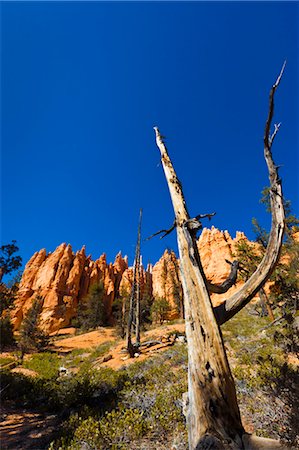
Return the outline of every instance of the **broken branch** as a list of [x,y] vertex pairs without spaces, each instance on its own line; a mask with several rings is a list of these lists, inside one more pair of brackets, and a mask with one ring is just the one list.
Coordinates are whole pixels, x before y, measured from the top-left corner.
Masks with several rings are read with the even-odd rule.
[[176,225],[176,220],[174,220],[173,225],[168,229],[167,230],[163,229],[155,233],[147,238],[145,239],[148,240],[149,240],[158,235],[162,233],[165,233],[159,238],[161,239],[168,235],[169,234],[175,229]]

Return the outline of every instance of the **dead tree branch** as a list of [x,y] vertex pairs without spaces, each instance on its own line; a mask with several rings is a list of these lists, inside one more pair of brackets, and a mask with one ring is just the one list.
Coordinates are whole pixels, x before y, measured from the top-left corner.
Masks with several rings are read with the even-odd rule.
[[254,273],[238,292],[229,297],[223,304],[214,309],[216,318],[219,324],[223,324],[232,317],[246,305],[257,293],[264,285],[272,273],[279,259],[283,238],[285,226],[285,218],[281,180],[278,174],[278,169],[273,160],[271,146],[279,128],[276,124],[273,134],[269,134],[274,113],[274,98],[275,92],[281,80],[286,63],[284,63],[280,73],[276,81],[270,90],[269,101],[269,109],[265,127],[264,140],[264,155],[268,170],[270,182],[270,201],[272,217],[271,229],[268,243],[264,257]]
[[236,260],[231,263],[227,261],[231,266],[231,270],[229,275],[225,281],[222,284],[218,285],[213,284],[209,282],[208,282],[207,286],[210,293],[222,294],[227,292],[236,282],[238,273],[239,266],[240,266],[238,261]]
[[169,234],[175,229],[176,225],[176,221],[175,219],[172,225],[169,229],[163,229],[153,234],[147,238],[145,239],[148,240],[149,240],[158,235],[164,233],[160,238],[161,239],[168,235]]

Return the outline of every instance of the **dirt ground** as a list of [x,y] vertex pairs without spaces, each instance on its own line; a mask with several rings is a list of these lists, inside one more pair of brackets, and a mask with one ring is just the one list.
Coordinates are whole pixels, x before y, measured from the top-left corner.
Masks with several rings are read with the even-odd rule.
[[[106,356],[109,354],[112,358],[108,361],[102,363],[103,357],[99,358],[98,363],[95,367],[101,366],[105,367],[109,367],[116,370],[123,366],[128,365],[136,361],[137,358],[129,358],[123,350],[125,347],[125,340],[116,340],[114,328],[99,328],[98,330],[87,333],[81,335],[73,336],[61,339],[55,341],[54,347],[58,352],[71,351],[75,349],[87,349],[96,347],[107,342],[116,341],[116,344],[112,346]],[[165,339],[171,332],[176,331],[182,334],[185,330],[185,325],[183,324],[164,325],[141,334],[141,343],[152,340],[156,340],[161,342],[167,340]],[[164,350],[170,346],[172,342],[163,342],[162,344],[158,344],[146,349],[142,349],[141,353],[138,357],[138,360],[144,360],[156,353]]]
[[1,405],[0,410],[1,445],[1,450],[38,450],[47,448],[54,436],[59,424],[58,418],[54,415],[44,414],[37,412],[25,410],[15,410],[6,405],[6,406]]

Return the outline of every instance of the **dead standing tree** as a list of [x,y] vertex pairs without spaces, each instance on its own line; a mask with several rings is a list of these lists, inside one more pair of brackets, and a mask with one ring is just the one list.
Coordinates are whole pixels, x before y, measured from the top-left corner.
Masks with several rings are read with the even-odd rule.
[[[275,125],[274,133],[269,134],[274,110],[274,95],[281,79],[285,64],[270,92],[269,109],[264,138],[264,155],[269,172],[272,221],[269,243],[263,259],[255,272],[239,291],[230,297],[219,307],[213,308],[209,293],[214,288],[208,282],[204,274],[196,241],[196,232],[202,227],[199,219],[206,215],[190,219],[180,183],[176,174],[159,130],[155,126],[156,142],[161,154],[161,158],[174,209],[184,297],[186,331],[188,346],[188,385],[187,416],[189,450],[212,449],[232,449],[236,450],[244,449],[281,448],[277,441],[246,435],[241,421],[234,383],[224,347],[220,326],[232,317],[246,305],[262,287],[272,272],[278,260],[284,233],[284,213],[281,181],[272,158],[271,148],[280,125]],[[228,282],[222,292],[228,287]]]
[[[139,223],[138,226],[137,241],[136,245],[133,272],[133,281],[131,290],[128,321],[127,326],[126,341],[126,345],[127,351],[132,358],[136,352],[139,348],[140,344],[140,254],[141,236],[141,232],[142,210],[140,209]],[[134,318],[134,309],[136,305],[135,323],[136,329],[136,346],[132,342],[132,330]]]

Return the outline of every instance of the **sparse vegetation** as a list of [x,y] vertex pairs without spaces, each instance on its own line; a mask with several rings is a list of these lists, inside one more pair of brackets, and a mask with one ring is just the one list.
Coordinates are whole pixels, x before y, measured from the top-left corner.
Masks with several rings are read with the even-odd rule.
[[[113,342],[107,342],[93,349],[77,349],[64,356],[46,352],[27,356],[22,366],[35,371],[37,376],[31,377],[5,370],[1,371],[1,384],[4,389],[2,397],[4,402],[8,400],[22,408],[42,407],[46,411],[59,412],[61,423],[59,434],[50,446],[48,450],[77,450],[85,446],[96,449],[168,449],[175,444],[179,450],[187,450],[187,437],[185,419],[182,410],[182,394],[187,391],[187,349],[182,340],[167,350],[145,360],[136,362],[120,370],[94,367],[96,360],[110,351]],[[297,417],[299,413],[294,402],[296,391],[298,372],[287,360],[285,350],[274,338],[275,333],[283,329],[281,322],[265,329],[269,322],[267,317],[252,316],[248,307],[223,326],[223,333],[235,380],[241,411],[246,424],[262,436],[284,439],[286,443],[296,445],[298,432]],[[65,366],[68,372],[64,375],[59,373],[59,366]]]

